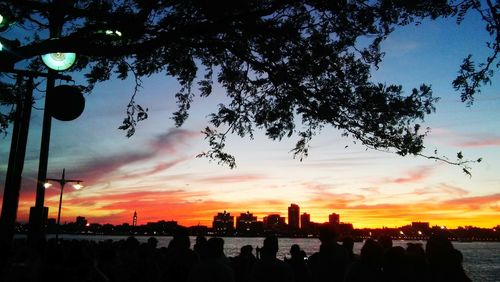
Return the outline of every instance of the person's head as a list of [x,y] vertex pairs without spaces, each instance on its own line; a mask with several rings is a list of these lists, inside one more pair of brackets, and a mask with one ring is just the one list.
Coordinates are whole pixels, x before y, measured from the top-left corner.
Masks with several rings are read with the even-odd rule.
[[392,238],[390,236],[386,235],[381,235],[377,240],[380,245],[385,249],[390,249],[393,245]]
[[408,243],[407,245],[406,252],[408,255],[413,256],[425,256],[425,251],[423,248],[421,243]]
[[277,253],[279,248],[278,243],[278,238],[275,236],[269,236],[264,239],[264,241],[262,250],[262,254],[265,255],[270,255],[275,256]]
[[158,241],[155,237],[150,237],[147,242],[150,247],[155,248],[157,247]]
[[245,256],[252,256],[253,248],[251,245],[245,245],[241,247],[240,251],[240,255]]
[[336,229],[333,225],[328,224],[324,224],[320,226],[319,231],[319,238],[322,244],[328,245],[336,242],[338,237],[338,233]]
[[188,234],[188,229],[183,227],[178,227],[174,232],[172,241],[170,242],[169,247],[171,247],[177,249],[189,249],[190,247],[190,240]]
[[349,253],[353,253],[354,241],[352,237],[344,237],[342,240],[342,245],[348,252]]
[[196,239],[196,244],[198,244],[203,245],[207,243],[207,240],[205,236],[197,236]]
[[299,257],[300,257],[301,253],[301,250],[299,245],[295,244],[293,244],[290,249],[290,253],[292,257],[292,258]]
[[215,237],[213,238],[208,239],[207,244],[207,253],[208,257],[213,258],[217,258],[223,256],[224,254],[223,249],[224,251],[224,242],[223,238]]
[[381,261],[383,254],[383,248],[379,243],[372,239],[367,239],[361,249],[360,254],[360,259],[365,262],[372,264],[377,264],[381,263]]
[[140,244],[138,240],[134,237],[133,236],[129,236],[125,241],[125,247],[128,249],[133,249],[137,248]]

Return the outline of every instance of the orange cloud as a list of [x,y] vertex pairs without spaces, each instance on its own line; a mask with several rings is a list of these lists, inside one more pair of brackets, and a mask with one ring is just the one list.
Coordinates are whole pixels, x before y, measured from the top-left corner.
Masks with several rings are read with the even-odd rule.
[[452,226],[474,225],[486,227],[491,227],[498,224],[498,214],[496,210],[497,204],[500,200],[500,194],[489,195],[474,197],[467,197],[450,200],[436,201],[428,202],[422,201],[418,201],[406,203],[392,203],[372,204],[374,205],[352,202],[345,206],[346,200],[341,201],[327,198],[319,199],[310,205],[310,209],[322,211],[327,203],[331,201],[337,204],[331,207],[337,209],[329,209],[329,213],[333,212],[340,213],[344,220],[353,223],[358,227],[380,227],[381,225],[390,226],[400,226],[415,221],[429,221],[436,224],[443,225]]
[[[334,212],[340,214],[342,221],[353,223],[356,228],[386,226],[393,227],[408,224],[414,221],[428,221],[433,224],[451,227],[470,225],[488,227],[497,226],[500,201],[500,194],[496,194],[466,197],[468,192],[460,188],[444,184],[425,190],[415,190],[415,195],[422,194],[432,196],[432,200],[411,200],[412,193],[406,193],[392,197],[404,196],[405,201],[394,201],[390,195],[384,195],[377,189],[368,189],[374,192],[368,195],[362,192],[338,193],[328,185],[313,183],[304,183],[304,198],[293,201],[301,206],[301,212],[308,212],[316,223],[328,221],[328,215]],[[130,223],[134,211],[138,211],[140,224],[162,220],[175,220],[186,226],[201,224],[210,226],[214,215],[218,212],[226,210],[235,216],[248,210],[258,216],[259,220],[271,213],[278,213],[286,217],[290,201],[281,199],[228,201],[215,200],[214,195],[209,191],[180,189],[164,191],[151,191],[145,187],[144,191],[96,194],[96,191],[76,191],[69,189],[65,193],[63,201],[62,222],[75,220],[75,216],[85,216],[91,222],[120,224],[126,222]],[[35,197],[34,189],[24,189],[19,206],[19,221],[27,221],[29,208],[33,206]],[[58,197],[60,189],[46,189],[46,204],[50,209],[49,216],[53,218],[57,216]],[[438,193],[444,196],[448,195],[456,198],[434,197]],[[378,203],[373,203],[373,198],[378,199]]]
[[[203,191],[195,191],[176,190],[172,191],[140,191],[99,196],[86,197],[83,193],[76,196],[77,192],[73,192],[63,199],[62,221],[74,221],[76,216],[85,216],[91,222],[120,224],[126,222],[130,223],[134,210],[139,214],[140,224],[162,220],[175,220],[184,225],[194,225],[201,224],[210,225],[214,215],[225,210],[229,211],[235,216],[248,210],[261,218],[269,213],[281,213],[286,214],[286,208],[289,203],[277,200],[261,201],[228,202],[205,199],[210,193]],[[57,217],[58,197],[48,197],[45,204],[50,207],[49,217]]]

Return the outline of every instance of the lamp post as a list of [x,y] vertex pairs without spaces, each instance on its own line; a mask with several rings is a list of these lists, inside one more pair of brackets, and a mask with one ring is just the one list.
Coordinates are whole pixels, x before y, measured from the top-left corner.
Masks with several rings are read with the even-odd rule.
[[84,182],[81,180],[76,180],[66,179],[65,176],[65,169],[63,169],[62,176],[60,179],[48,178],[45,179],[44,187],[47,188],[51,186],[51,184],[47,181],[51,181],[58,182],[60,185],[60,195],[58,213],[57,223],[56,240],[58,240],[58,237],[60,229],[60,220],[62,201],[63,191],[66,183],[76,183],[73,187],[78,190],[82,188],[81,182]]

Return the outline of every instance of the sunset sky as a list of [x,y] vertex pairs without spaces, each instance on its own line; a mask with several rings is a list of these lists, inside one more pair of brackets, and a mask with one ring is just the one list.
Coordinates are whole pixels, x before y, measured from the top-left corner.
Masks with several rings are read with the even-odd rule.
[[[311,213],[311,221],[326,222],[330,213],[339,213],[341,221],[353,223],[356,228],[406,225],[414,221],[429,221],[432,225],[493,227],[500,223],[500,73],[494,77],[492,85],[485,86],[470,108],[460,101],[459,94],[452,89],[451,83],[464,57],[472,52],[477,60],[484,59],[488,35],[472,13],[461,26],[457,26],[452,19],[424,23],[419,26],[408,26],[397,31],[382,45],[386,55],[378,71],[373,71],[373,82],[402,84],[407,92],[423,83],[431,84],[435,96],[441,97],[435,113],[427,117],[424,125],[433,129],[426,140],[426,153],[432,155],[435,149],[453,159],[460,150],[469,159],[483,158],[483,162],[472,165],[472,177],[468,177],[457,167],[418,157],[401,157],[393,154],[373,151],[340,136],[339,132],[327,127],[313,141],[309,157],[300,162],[290,152],[297,139],[273,142],[258,131],[253,140],[230,136],[226,150],[237,158],[237,167],[233,170],[194,156],[209,148],[200,131],[207,125],[207,115],[215,110],[218,103],[226,101],[223,88],[216,87],[211,98],[196,99],[187,122],[182,128],[175,128],[171,117],[176,108],[174,96],[179,87],[175,80],[162,74],[143,79],[143,86],[136,100],[143,106],[149,108],[149,118],[140,124],[135,135],[128,139],[123,131],[117,129],[125,115],[126,106],[133,91],[134,81],[113,79],[96,87],[92,94],[86,96],[86,109],[80,118],[70,122],[53,121],[48,171],[48,178],[59,178],[64,167],[68,178],[84,179],[84,189],[76,191],[69,186],[64,191],[62,221],[74,221],[76,216],[84,216],[92,223],[131,223],[133,212],[137,211],[139,224],[161,220],[175,220],[184,225],[210,225],[214,215],[225,210],[235,215],[248,210],[257,215],[259,220],[269,213],[280,213],[285,217],[290,203],[297,203],[303,212]],[[30,206],[34,206],[42,121],[43,93],[37,92],[37,107],[33,110],[17,221],[26,222]],[[2,196],[10,144],[10,134],[0,140],[0,181]],[[46,204],[49,208],[49,217],[56,218],[59,195],[58,184],[46,190]],[[69,73],[78,81],[82,76],[77,73]]]

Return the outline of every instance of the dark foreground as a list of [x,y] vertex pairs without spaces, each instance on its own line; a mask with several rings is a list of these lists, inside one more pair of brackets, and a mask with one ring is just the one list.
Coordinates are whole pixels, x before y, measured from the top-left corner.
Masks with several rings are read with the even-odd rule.
[[320,236],[321,246],[317,252],[308,257],[299,245],[293,245],[290,250],[291,258],[284,261],[275,258],[278,251],[278,239],[274,237],[265,238],[263,247],[255,250],[249,245],[243,246],[239,255],[229,258],[224,255],[224,239],[198,237],[192,249],[187,232],[180,230],[174,237],[167,247],[157,248],[157,240],[151,237],[147,243],[140,244],[135,238],[130,237],[125,240],[99,242],[82,240],[62,241],[50,240],[35,248],[29,248],[23,240],[18,240],[7,264],[2,266],[0,274],[0,281],[118,281],[122,282],[143,281],[147,282],[166,281],[212,281],[216,282],[233,281],[274,281],[309,281],[313,282],[338,281],[470,281],[462,267],[462,254],[443,236],[435,235],[428,239],[425,248],[420,244],[410,244],[405,248],[393,245],[389,238],[370,239],[366,240],[359,255],[352,252],[353,242],[350,238],[346,238],[340,243],[336,242],[334,233],[325,229]]

